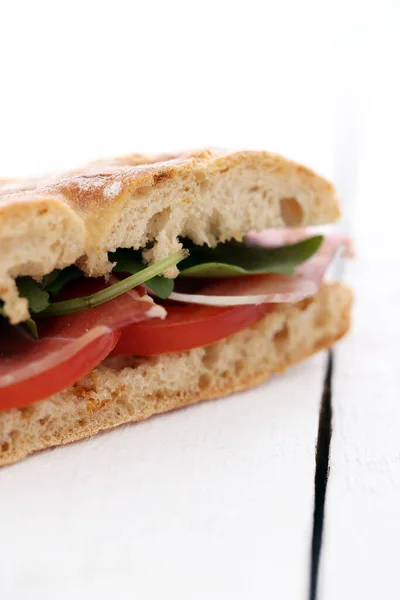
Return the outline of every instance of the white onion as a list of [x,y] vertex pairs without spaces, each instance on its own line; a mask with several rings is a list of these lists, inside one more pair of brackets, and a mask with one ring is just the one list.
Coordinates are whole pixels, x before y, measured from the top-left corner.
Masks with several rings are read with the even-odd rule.
[[306,289],[300,290],[298,292],[269,294],[259,295],[225,296],[204,295],[194,294],[172,293],[167,299],[179,302],[213,306],[222,306],[258,305],[264,303],[278,303],[297,302],[307,297],[315,294],[318,288],[313,284]]
[[265,296],[261,295],[253,296],[218,296],[194,294],[189,294],[172,292],[168,299],[179,302],[190,303],[214,306],[230,306],[254,304],[260,304],[264,302]]

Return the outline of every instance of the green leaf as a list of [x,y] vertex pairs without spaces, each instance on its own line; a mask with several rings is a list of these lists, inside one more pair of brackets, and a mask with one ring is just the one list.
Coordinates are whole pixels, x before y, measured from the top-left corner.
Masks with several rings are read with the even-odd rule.
[[44,277],[41,283],[42,287],[53,296],[59,295],[65,286],[69,283],[84,276],[84,275],[81,269],[74,265],[72,265],[67,267],[62,270],[57,269],[48,275]]
[[30,318],[22,323],[26,325],[32,335],[36,340],[40,338],[39,337],[37,326],[35,321],[31,318]]
[[133,275],[126,278],[91,295],[60,302],[52,303],[42,312],[40,316],[50,316],[68,314],[89,308],[93,308],[111,300],[139,285],[145,283],[152,278],[161,273],[166,269],[174,266],[188,256],[188,250],[180,250],[172,255],[146,267]]
[[54,282],[62,271],[63,270],[58,269],[54,269],[50,274],[45,275],[42,279],[41,284],[42,288],[46,289],[47,288]]
[[215,249],[204,246],[198,246],[186,240],[183,241],[184,245],[190,249],[190,256],[180,264],[180,276],[205,278],[210,277],[234,277],[249,274],[280,273],[294,276],[296,267],[310,258],[319,248],[323,240],[323,236],[314,236],[298,243],[274,248],[266,248],[256,245],[252,245],[233,241],[217,245]]
[[41,312],[47,308],[49,304],[49,295],[47,291],[43,290],[42,286],[30,277],[18,277],[16,281],[19,291],[19,296],[27,298],[30,312],[36,313]]
[[[27,320],[22,323],[22,325],[26,325],[31,334],[35,339],[39,339],[39,336],[36,324],[34,320],[30,318],[27,319]],[[0,317],[7,319],[7,317],[3,308],[3,304],[1,301],[0,306]]]
[[[141,271],[147,267],[142,261],[140,251],[125,249],[120,249],[115,252],[109,254],[109,261],[118,263],[113,267],[113,272],[120,272],[129,273],[133,275]],[[174,288],[174,282],[172,279],[168,279],[160,275],[159,275],[146,281],[146,285],[155,292],[157,296],[164,299],[169,297]]]

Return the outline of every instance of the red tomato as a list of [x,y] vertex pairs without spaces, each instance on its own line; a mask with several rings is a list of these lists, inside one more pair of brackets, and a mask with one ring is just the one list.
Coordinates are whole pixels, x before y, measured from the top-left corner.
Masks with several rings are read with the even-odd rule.
[[235,306],[231,307],[215,307],[191,304],[165,302],[164,305],[168,313],[165,319],[152,319],[127,326],[122,330],[121,335],[111,355],[155,355],[163,353],[176,352],[207,345],[229,336],[241,330],[250,326],[262,318],[271,309],[269,304]]
[[[72,314],[37,320],[40,340],[35,340],[28,335],[24,326],[16,327],[9,325],[5,319],[0,319],[0,410],[27,405],[61,391],[74,383],[91,371],[108,356],[118,340],[120,330],[127,324],[146,318],[147,309],[152,306],[128,294],[124,294],[97,307],[80,311]],[[79,294],[92,293],[104,287],[104,281],[87,279],[74,286],[71,293]],[[98,327],[104,327],[95,333],[95,338],[89,335]]]
[[[40,320],[39,325],[40,340],[34,342],[23,327],[13,327],[4,320],[0,320],[0,410],[24,406],[50,396],[70,386],[91,371],[109,354],[124,355],[155,355],[168,352],[175,352],[210,344],[252,325],[271,309],[269,304],[228,307],[216,307],[166,302],[167,316],[165,320],[157,318],[146,319],[148,304],[130,294],[123,295],[93,309],[88,309],[69,315]],[[80,292],[91,293],[105,284],[96,280],[81,282]],[[82,337],[96,326],[107,326],[95,339],[86,343]]]
[[[0,387],[0,410],[21,407],[50,396],[70,386],[95,368],[102,360],[108,356],[118,340],[119,332],[112,331],[97,338],[68,359],[43,372],[6,387]],[[19,357],[13,360],[16,364]],[[20,358],[24,360],[22,352]]]

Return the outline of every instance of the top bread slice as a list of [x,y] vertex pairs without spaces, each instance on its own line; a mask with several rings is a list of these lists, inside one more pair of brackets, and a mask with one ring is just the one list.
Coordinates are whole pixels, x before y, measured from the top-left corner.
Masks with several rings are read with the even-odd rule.
[[[308,169],[274,154],[261,151],[232,152],[221,150],[203,150],[177,155],[144,156],[136,154],[92,163],[79,170],[28,180],[0,180],[0,300],[4,301],[3,309],[13,324],[28,318],[27,301],[19,297],[14,278],[22,275],[29,275],[39,280],[54,269],[76,263],[90,276],[106,275],[112,268],[107,253],[122,247],[144,249],[144,259],[149,262],[164,258],[181,247],[179,236],[188,237],[196,243],[214,246],[219,242],[231,239],[240,240],[252,229],[259,230],[271,227],[311,226],[336,221],[340,214],[335,190],[331,184]],[[173,277],[179,272],[171,268],[165,275]]]

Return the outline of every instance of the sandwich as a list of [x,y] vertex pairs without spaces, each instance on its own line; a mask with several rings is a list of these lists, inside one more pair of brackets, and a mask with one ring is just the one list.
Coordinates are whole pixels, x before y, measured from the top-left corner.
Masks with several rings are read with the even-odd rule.
[[346,285],[324,281],[325,270],[341,248],[349,246],[347,238],[336,233],[318,234],[317,225],[335,222],[341,214],[333,185],[310,170],[274,154],[258,151],[229,152],[220,150],[205,150],[182,154],[150,156],[132,155],[92,163],[81,169],[27,180],[1,180],[0,185],[0,465],[13,463],[38,450],[92,436],[102,430],[254,386],[340,339],[349,328],[352,293]]

